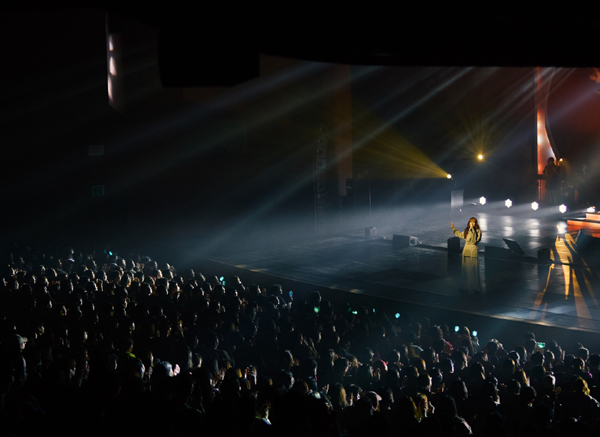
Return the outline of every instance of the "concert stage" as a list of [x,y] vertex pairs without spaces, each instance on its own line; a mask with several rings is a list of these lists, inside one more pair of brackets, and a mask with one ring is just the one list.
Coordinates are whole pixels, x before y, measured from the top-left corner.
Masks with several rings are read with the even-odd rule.
[[[479,331],[484,340],[532,330],[545,340],[563,338],[564,342],[573,339],[589,344],[595,341],[600,328],[600,290],[598,254],[594,251],[578,252],[577,230],[568,231],[567,219],[577,214],[562,214],[543,208],[538,211],[516,207],[509,209],[503,207],[454,210],[442,205],[435,208],[416,207],[388,211],[380,216],[373,215],[369,226],[349,232],[303,240],[296,243],[256,245],[250,250],[235,250],[202,259],[201,265],[211,269],[239,275],[247,286],[251,280],[264,286],[277,282],[298,295],[300,291],[318,290],[331,301],[360,301],[362,305],[385,310],[391,318],[397,313],[401,316],[429,315],[433,323],[440,323],[438,317],[449,324],[466,325]],[[461,253],[449,250],[448,239],[453,236],[450,227],[451,220],[461,230],[471,216],[477,217],[484,233],[479,248],[479,259],[483,290],[479,295],[461,291]]]

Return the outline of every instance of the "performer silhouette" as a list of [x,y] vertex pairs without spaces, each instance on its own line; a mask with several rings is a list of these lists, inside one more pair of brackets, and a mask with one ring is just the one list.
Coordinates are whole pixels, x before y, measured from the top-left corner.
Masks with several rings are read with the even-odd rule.
[[478,244],[481,239],[482,233],[476,218],[471,217],[464,231],[460,231],[456,229],[453,222],[451,222],[452,232],[458,237],[465,240],[462,256],[462,288],[468,291],[479,293],[481,292],[481,285],[478,264]]

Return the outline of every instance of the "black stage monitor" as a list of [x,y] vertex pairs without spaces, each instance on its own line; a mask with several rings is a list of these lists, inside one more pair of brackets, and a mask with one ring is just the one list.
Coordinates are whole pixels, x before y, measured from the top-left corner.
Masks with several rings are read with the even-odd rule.
[[520,246],[516,241],[505,239],[503,239],[503,240],[507,246],[508,246],[512,253],[520,255],[524,255],[524,252]]

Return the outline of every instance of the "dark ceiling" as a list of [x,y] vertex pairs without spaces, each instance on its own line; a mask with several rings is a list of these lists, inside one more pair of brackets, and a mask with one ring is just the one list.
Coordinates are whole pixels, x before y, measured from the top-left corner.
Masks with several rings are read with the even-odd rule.
[[587,67],[597,65],[597,36],[600,32],[600,20],[590,11],[558,4],[553,7],[547,2],[533,2],[517,8],[513,5],[482,3],[475,6],[458,2],[406,2],[403,6],[390,7],[309,5],[305,3],[280,2],[276,5],[262,6],[251,4],[232,6],[229,2],[205,3],[173,1],[138,7],[123,1],[91,0],[86,2],[65,0],[49,2],[31,1],[12,7],[17,9],[94,7],[133,20],[159,28],[162,33],[186,40],[189,46],[192,42],[217,44],[224,48],[241,48],[249,52],[317,61],[367,65],[472,66],[544,66]]

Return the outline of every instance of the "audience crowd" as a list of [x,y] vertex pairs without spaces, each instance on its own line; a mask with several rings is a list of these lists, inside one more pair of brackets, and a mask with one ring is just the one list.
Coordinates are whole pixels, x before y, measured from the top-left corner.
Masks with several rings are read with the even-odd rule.
[[475,436],[581,436],[598,435],[600,356],[581,345],[567,351],[554,341],[541,344],[532,332],[524,332],[522,338],[478,340],[465,325],[455,331],[442,322],[425,319],[402,323],[392,316],[351,304],[333,305],[318,290],[300,299],[276,284],[246,284],[240,277],[209,276],[190,269],[182,271],[147,256],[120,256],[109,252],[79,253],[70,248],[52,248],[41,251],[13,245],[3,255],[0,278],[0,436],[52,435],[203,436]]

